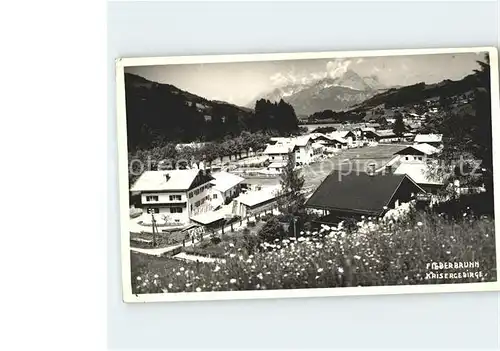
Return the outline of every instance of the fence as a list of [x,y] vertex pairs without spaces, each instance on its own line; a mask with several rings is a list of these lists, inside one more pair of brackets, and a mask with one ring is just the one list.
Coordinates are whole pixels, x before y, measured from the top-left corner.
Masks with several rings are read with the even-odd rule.
[[269,214],[279,214],[278,205],[277,203],[273,203],[265,206],[245,217],[237,219],[231,223],[227,224],[227,221],[219,228],[202,232],[195,235],[191,235],[188,239],[184,239],[182,242],[182,246],[185,247],[186,245],[193,246],[197,243],[203,241],[205,238],[218,235],[221,235],[227,232],[233,232],[253,222],[257,222],[263,216]]

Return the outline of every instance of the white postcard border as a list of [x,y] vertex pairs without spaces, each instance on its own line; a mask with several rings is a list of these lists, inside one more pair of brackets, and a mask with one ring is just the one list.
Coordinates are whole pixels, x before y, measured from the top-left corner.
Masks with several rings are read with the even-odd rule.
[[[120,58],[116,59],[116,99],[118,155],[118,178],[121,243],[122,299],[127,303],[182,301],[230,300],[249,299],[316,297],[409,294],[462,292],[500,291],[499,271],[500,263],[500,238],[497,221],[495,224],[495,237],[497,282],[490,282],[454,284],[358,287],[294,289],[205,292],[167,293],[161,294],[132,294],[131,280],[130,243],[128,223],[129,213],[129,200],[127,136],[124,71],[125,67],[140,66],[187,64],[253,62],[295,60],[393,56],[488,52],[490,61],[492,117],[492,131],[499,130],[500,102],[498,51],[495,47],[465,47],[457,48],[417,49],[321,52],[245,54],[227,55],[209,55]],[[493,147],[495,215],[499,213],[500,189],[495,185],[500,184],[500,160],[496,157],[499,146],[494,134],[492,139]]]

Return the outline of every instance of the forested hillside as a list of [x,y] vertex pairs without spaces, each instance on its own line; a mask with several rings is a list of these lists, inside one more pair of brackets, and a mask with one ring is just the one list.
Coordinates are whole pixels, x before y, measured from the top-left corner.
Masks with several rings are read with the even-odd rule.
[[164,145],[169,142],[218,141],[228,137],[236,137],[243,131],[268,131],[278,135],[287,135],[298,131],[298,122],[293,108],[283,101],[275,103],[265,100],[257,101],[255,110],[219,101],[212,101],[179,89],[172,85],[153,82],[132,74],[125,74],[128,143],[129,151],[154,147]]

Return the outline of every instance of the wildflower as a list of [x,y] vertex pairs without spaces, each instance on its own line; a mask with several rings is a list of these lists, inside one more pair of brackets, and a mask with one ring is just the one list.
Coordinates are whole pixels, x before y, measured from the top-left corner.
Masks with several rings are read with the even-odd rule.
[[449,254],[447,255],[451,254],[451,251],[446,251],[446,254]]
[[234,247],[234,244],[233,243],[229,243],[229,247]]
[[146,278],[145,283],[149,283],[149,280],[147,279]]
[[361,258],[359,255],[354,255],[354,257],[357,261],[358,260]]
[[145,282],[141,285],[146,286],[147,284]]
[[246,263],[250,263],[253,261],[251,259],[247,259],[246,262]]
[[183,271],[185,270],[184,267],[179,267],[181,268],[178,270]]
[[320,268],[316,271],[319,273],[321,273],[323,270],[323,268]]
[[171,283],[170,284],[169,282],[168,287],[170,290],[173,286],[173,284]]
[[220,266],[218,265],[216,265],[215,269],[214,267],[214,272],[216,272],[220,270]]
[[233,258],[237,255],[233,254],[228,255],[231,257],[229,258]]
[[139,275],[136,279],[139,281],[141,281],[141,277]]
[[201,292],[202,289],[199,287],[197,287],[196,290],[197,292]]
[[338,267],[338,272],[340,273],[344,273],[344,271],[343,267]]
[[319,277],[320,276],[316,276],[315,279],[317,280]]
[[159,277],[157,273],[156,275],[155,273],[154,278],[158,278]]
[[153,280],[153,284],[156,285],[157,285],[157,280],[155,280],[157,279]]
[[234,284],[235,282],[236,284],[236,279],[232,278],[230,279],[230,283]]
[[179,276],[181,275],[180,272],[177,272],[176,275]]
[[419,221],[418,223],[417,221],[417,226],[419,226],[419,227],[423,225],[423,223]]
[[187,288],[191,286],[191,283],[186,283],[185,285]]

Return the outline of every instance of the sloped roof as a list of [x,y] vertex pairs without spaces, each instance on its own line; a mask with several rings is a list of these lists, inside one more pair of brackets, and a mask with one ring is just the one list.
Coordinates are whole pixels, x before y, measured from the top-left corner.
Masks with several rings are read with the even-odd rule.
[[392,129],[387,129],[385,130],[376,130],[375,132],[378,136],[383,137],[394,137],[396,136]]
[[310,136],[300,136],[302,137],[297,137],[293,139],[292,139],[291,143],[295,144],[295,145],[300,147],[301,146],[306,146],[309,142],[311,138]]
[[203,225],[207,225],[226,218],[230,213],[227,208],[223,208],[216,211],[209,211],[193,216],[190,217],[190,219],[197,223],[199,223]]
[[267,187],[257,191],[251,191],[245,194],[241,194],[236,198],[234,200],[251,207],[256,205],[273,199],[277,197],[278,187]]
[[431,155],[439,152],[439,149],[433,146],[426,143],[421,143],[423,144],[417,144],[409,146],[395,153],[395,154],[399,154],[402,155],[406,154],[412,150],[416,150],[416,151],[426,155]]
[[273,145],[268,145],[264,151],[263,154],[287,154],[293,151],[295,145],[291,144],[277,144]]
[[430,175],[428,171],[428,167],[427,164],[411,163],[402,163],[394,170],[394,174],[403,175],[408,175],[412,179],[418,184],[442,185],[443,183],[442,177],[437,178]]
[[390,174],[369,176],[367,173],[361,173],[353,172],[347,175],[334,170],[323,182],[306,202],[306,206],[314,208],[357,212],[371,214],[379,214],[384,211],[383,207],[388,205],[399,187],[405,180],[411,183],[415,188],[416,193],[417,191],[425,192],[406,175]]
[[354,132],[353,132],[349,130],[344,130],[342,131],[337,131],[329,133],[328,135],[331,139],[340,140],[345,140],[350,133],[353,136],[355,136]]
[[[185,170],[176,170],[154,171],[146,171],[139,177],[130,190],[133,191],[161,191],[188,190],[201,170],[195,169],[187,169]],[[212,177],[207,177],[208,181]],[[169,176],[167,181],[167,175]]]
[[417,134],[415,137],[414,141],[419,143],[438,142],[442,142],[442,134]]
[[273,162],[271,163],[266,167],[271,168],[281,168],[286,166],[288,164],[285,162]]
[[244,178],[241,177],[234,174],[223,171],[218,172],[211,174],[214,179],[211,182],[214,186],[215,189],[219,191],[224,192],[234,187],[244,181]]

